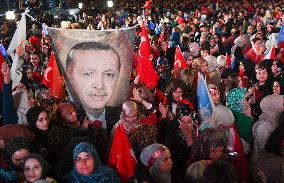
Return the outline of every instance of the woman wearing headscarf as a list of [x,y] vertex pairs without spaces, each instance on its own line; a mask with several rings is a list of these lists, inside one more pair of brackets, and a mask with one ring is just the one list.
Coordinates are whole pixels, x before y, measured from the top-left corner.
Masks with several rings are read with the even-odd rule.
[[284,155],[282,151],[283,151],[284,147],[284,134],[283,132],[284,128],[284,124],[282,120],[284,115],[282,111],[279,121],[279,126],[272,133],[268,140],[265,148],[265,152],[257,159],[255,166],[255,168],[252,173],[254,178],[261,181],[263,183],[269,182],[274,183],[283,183],[284,179],[284,158],[283,160]]
[[41,155],[37,154],[29,154],[24,160],[22,164],[22,167],[26,181],[23,183],[36,183],[40,182],[51,183],[55,183],[57,182],[53,179],[47,176],[50,168],[51,168]]
[[199,125],[198,116],[188,101],[183,98],[178,104],[175,117],[171,120],[166,118],[170,110],[160,102],[159,109],[161,114],[162,120],[158,126],[158,142],[163,144],[169,148],[171,152],[172,156],[171,156],[174,163],[172,171],[172,177],[175,182],[182,182],[185,178],[185,171],[187,167],[187,161],[190,155],[192,145],[194,141],[198,136],[198,127]]
[[203,173],[208,166],[214,162],[218,161],[224,157],[224,151],[226,147],[226,141],[227,143],[226,137],[224,132],[216,130],[212,128],[207,128],[209,129],[204,129],[200,134],[198,138],[194,143],[192,147],[190,160],[189,162],[189,166],[186,172],[187,176],[194,180],[198,181],[199,180],[203,177]]
[[156,183],[171,183],[171,170],[173,163],[171,159],[171,154],[169,149],[165,146],[161,144],[155,143],[146,147],[142,152],[140,156],[140,159],[143,164],[147,169],[152,181]]
[[[35,148],[36,153],[38,153],[42,155],[48,162],[50,157],[51,160],[51,149],[49,143],[50,142],[49,137],[50,126],[49,123],[49,118],[47,113],[45,109],[41,107],[35,106],[34,106],[27,111],[27,119],[30,128],[35,135],[35,140],[34,138],[33,144]],[[57,137],[60,138],[62,137]]]
[[20,137],[10,140],[5,147],[1,155],[5,161],[6,165],[5,167],[0,167],[0,176],[4,181],[5,182],[21,182],[23,177],[21,167],[21,163],[25,157],[29,155],[31,151],[31,147],[29,143],[25,138]]
[[49,135],[49,143],[52,147],[52,152],[56,155],[58,155],[60,150],[62,150],[64,146],[65,146],[67,142],[73,135],[75,131],[79,129],[81,125],[79,120],[77,118],[77,114],[72,104],[64,103],[60,103],[62,104],[59,104],[55,114],[55,123],[50,126]]
[[264,148],[267,143],[267,141],[272,132],[276,129],[279,124],[279,119],[280,115],[283,110],[283,95],[271,95],[262,99],[260,105],[262,112],[260,116],[258,121],[253,125],[252,131],[254,138],[254,145],[251,160],[252,165],[253,165],[259,156],[264,153]]
[[112,169],[102,164],[101,163],[98,155],[93,145],[87,142],[83,142],[79,144],[74,148],[73,155],[74,167],[70,174],[66,177],[69,183],[88,183],[92,182],[101,183],[119,183],[120,181],[118,176],[116,172]]

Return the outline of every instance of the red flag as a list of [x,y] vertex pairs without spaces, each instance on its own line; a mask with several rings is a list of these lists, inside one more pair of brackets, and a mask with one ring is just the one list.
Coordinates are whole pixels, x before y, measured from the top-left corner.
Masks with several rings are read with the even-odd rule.
[[276,51],[274,46],[273,45],[271,49],[266,56],[265,55],[264,59],[270,59],[275,60],[276,58]]
[[152,89],[156,87],[159,79],[159,77],[153,66],[152,62],[151,53],[151,49],[150,42],[146,28],[144,22],[142,24],[142,33],[140,46],[139,50],[138,63],[136,67],[137,72],[140,77],[140,81],[149,89]]
[[232,61],[230,56],[227,52],[226,55],[227,68],[231,68],[231,65]]
[[[0,92],[2,92],[4,79],[2,74],[0,74]],[[0,50],[0,70],[2,67],[2,65],[5,61],[5,59],[2,54]]]
[[179,46],[176,46],[175,59],[174,67],[175,69],[179,68],[179,67],[183,69],[187,68],[188,65],[187,64],[183,56]]
[[123,183],[129,182],[128,181],[130,177],[131,178],[134,174],[134,170],[136,166],[136,159],[135,157],[129,141],[123,126],[123,123],[120,123],[118,127],[117,127],[115,131],[108,162],[108,165],[113,168],[116,169]]
[[49,57],[48,67],[45,71],[44,77],[42,81],[42,84],[46,85],[51,91],[51,95],[60,99],[62,95],[63,91],[63,79],[60,74],[55,58],[54,52],[51,52],[50,59]]

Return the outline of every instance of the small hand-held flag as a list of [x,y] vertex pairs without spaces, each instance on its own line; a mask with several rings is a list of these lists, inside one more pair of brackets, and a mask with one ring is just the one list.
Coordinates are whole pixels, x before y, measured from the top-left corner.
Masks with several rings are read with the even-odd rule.
[[188,65],[187,64],[183,56],[179,46],[177,44],[176,49],[175,56],[175,60],[174,67],[175,69],[180,68],[184,69],[187,68]]
[[113,168],[116,169],[123,183],[124,183],[128,182],[130,178],[134,175],[134,170],[136,166],[136,159],[133,152],[132,148],[125,131],[124,128],[122,121],[118,126],[115,131],[113,140],[110,152],[109,160],[108,161],[108,165]]

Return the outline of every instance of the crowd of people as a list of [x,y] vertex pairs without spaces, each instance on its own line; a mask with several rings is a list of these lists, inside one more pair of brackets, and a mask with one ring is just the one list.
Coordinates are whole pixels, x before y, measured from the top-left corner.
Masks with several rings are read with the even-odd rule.
[[[284,54],[281,42],[274,41],[284,33],[282,26],[284,2],[263,0],[255,1],[198,1],[184,0],[122,1],[118,0],[113,8],[96,12],[92,7],[84,7],[77,20],[55,19],[47,13],[29,20],[27,24],[27,41],[22,57],[24,61],[21,82],[13,89],[10,75],[11,59],[7,58],[1,67],[2,79],[1,87],[0,158],[0,182],[46,182],[50,183],[59,182],[90,183],[95,182],[172,183],[194,182],[235,183],[239,182],[284,183],[284,80],[283,76],[284,62]],[[103,30],[136,27],[135,47],[129,86],[129,93],[127,99],[111,113],[105,116],[104,123],[87,117],[81,120],[78,116],[77,104],[72,103],[66,89],[60,98],[51,95],[50,88],[42,83],[49,59],[53,53],[51,37],[47,34],[42,35],[42,22],[51,27],[67,29]],[[125,132],[137,161],[133,175],[127,180],[123,179],[116,168],[107,166],[111,149],[116,131],[122,128]],[[144,22],[151,42],[151,57],[152,65],[159,77],[156,85],[144,83],[136,68]],[[204,78],[212,106],[212,112],[209,116],[199,105],[198,97],[200,78]],[[1,24],[0,42],[7,50],[15,29],[14,22],[4,20]],[[176,49],[180,49],[186,65],[176,64]],[[26,6],[22,6],[17,12],[22,12]]]

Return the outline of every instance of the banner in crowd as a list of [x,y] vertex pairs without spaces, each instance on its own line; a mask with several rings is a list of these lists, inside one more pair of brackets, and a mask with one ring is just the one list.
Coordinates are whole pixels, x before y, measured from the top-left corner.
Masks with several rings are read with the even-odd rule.
[[21,58],[25,48],[26,34],[26,18],[25,13],[20,14],[22,15],[21,19],[18,24],[17,28],[12,39],[8,49],[7,52],[11,57],[13,61],[11,69],[11,76],[13,88],[18,85],[22,77],[22,66],[24,61]]
[[135,27],[128,29],[124,29],[100,31],[91,30],[69,29],[48,28],[48,32],[52,40],[53,47],[60,70],[64,77],[68,91],[75,103],[75,104],[79,102],[88,116],[98,116],[105,108],[107,106],[115,107],[123,103],[127,95],[133,54],[133,49],[135,34]]

